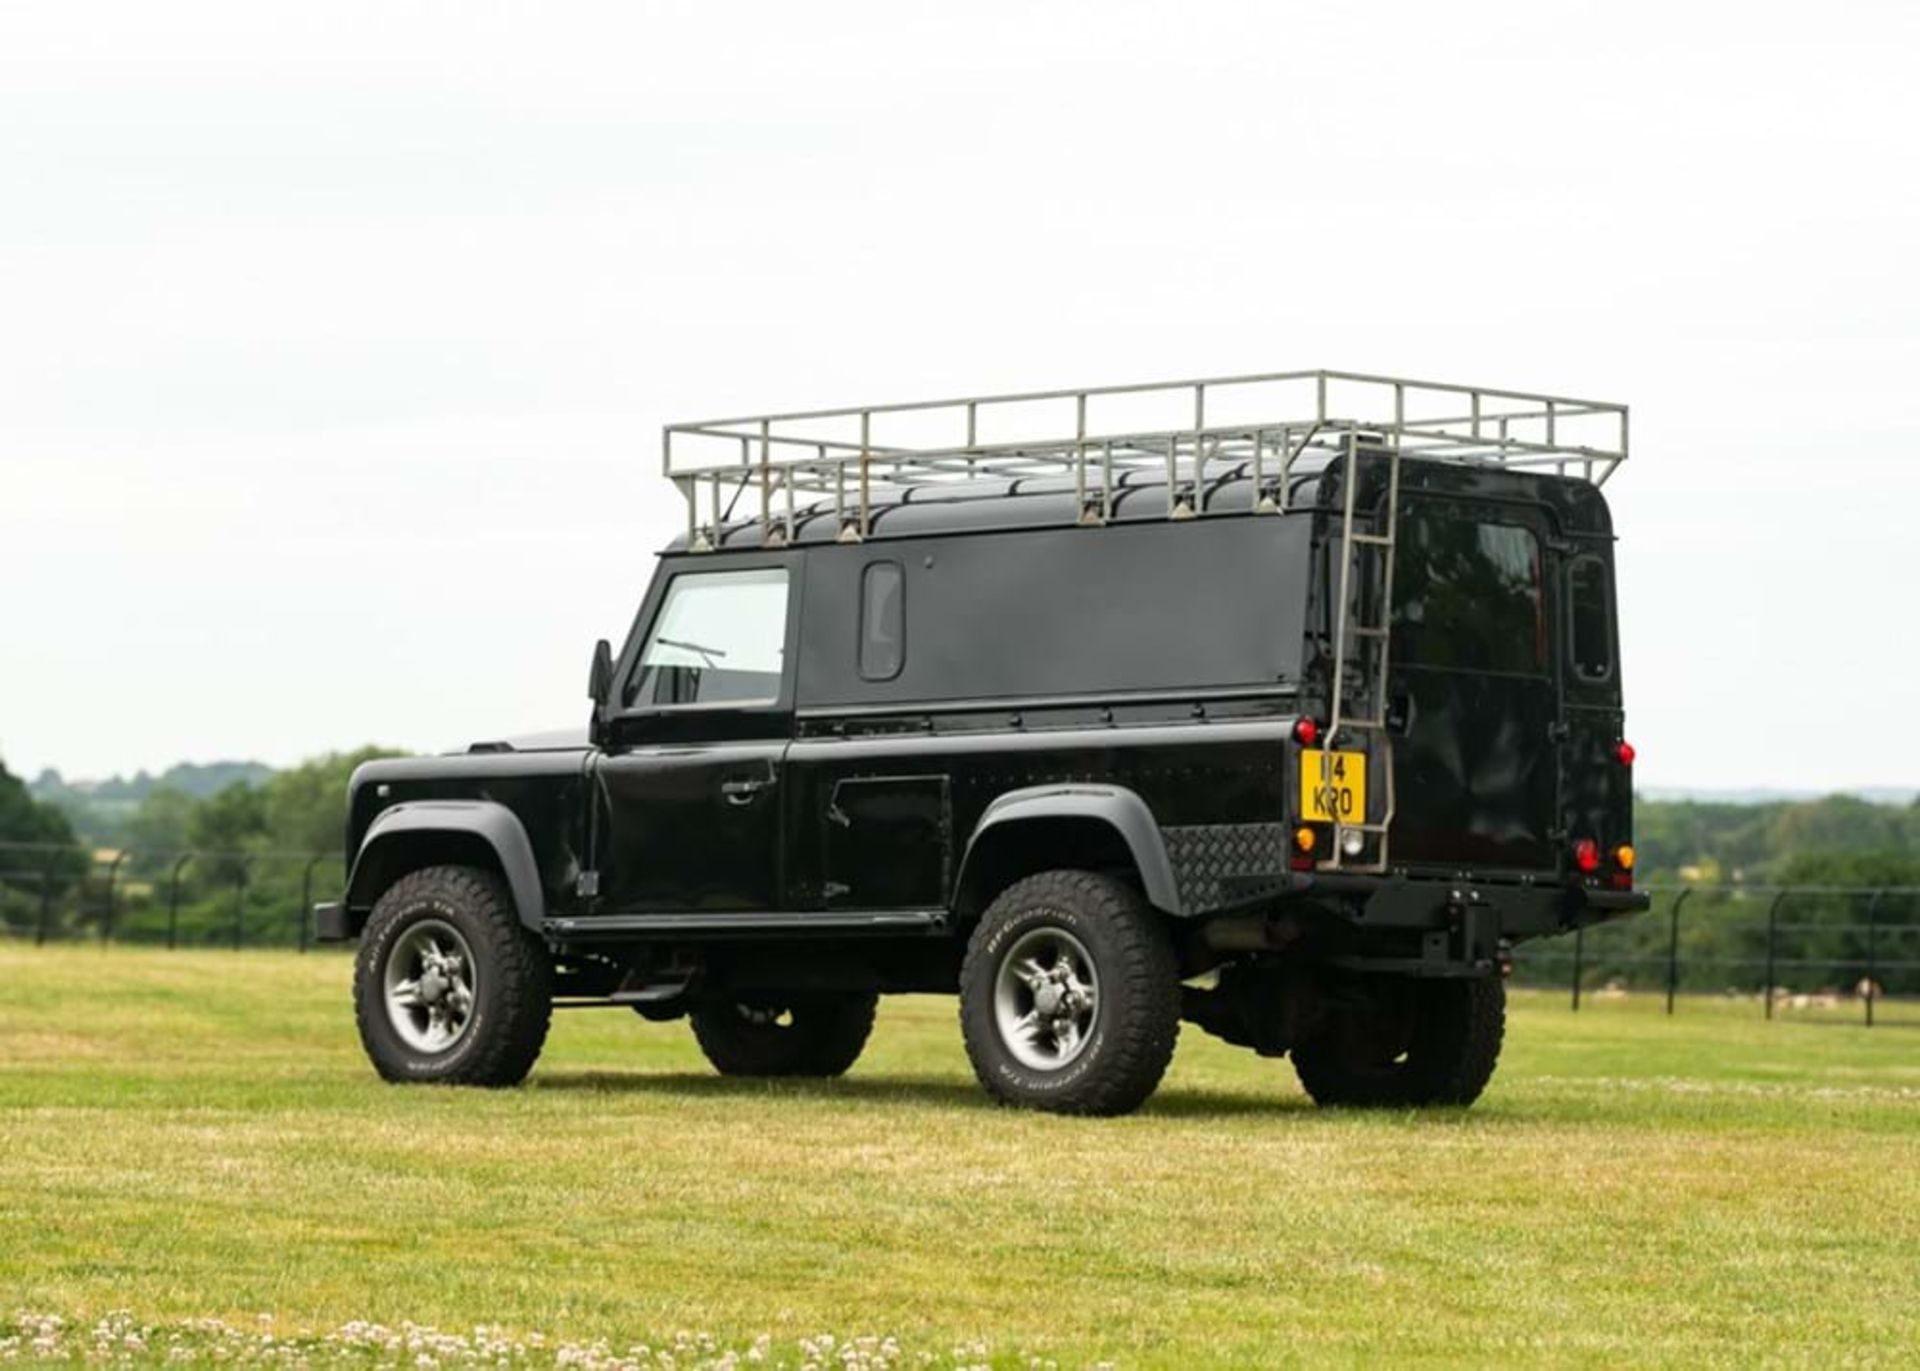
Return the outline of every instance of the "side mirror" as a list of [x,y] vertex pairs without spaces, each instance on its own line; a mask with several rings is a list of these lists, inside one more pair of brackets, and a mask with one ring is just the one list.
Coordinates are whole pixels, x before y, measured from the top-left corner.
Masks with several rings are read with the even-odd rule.
[[614,666],[610,642],[602,638],[595,645],[589,674],[588,697],[598,707],[603,707],[607,702],[611,692]]
[[594,706],[589,722],[588,733],[589,744],[596,747],[603,745],[605,736],[605,707],[612,690],[614,669],[611,647],[607,640],[601,639],[595,644],[589,673],[588,694]]

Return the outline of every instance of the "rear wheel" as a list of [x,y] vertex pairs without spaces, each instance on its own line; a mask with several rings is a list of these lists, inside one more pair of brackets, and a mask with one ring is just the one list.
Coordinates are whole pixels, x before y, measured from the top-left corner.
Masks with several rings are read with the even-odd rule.
[[1176,959],[1160,918],[1133,888],[1114,878],[1090,872],[1060,870],[1030,876],[1006,889],[987,910],[971,936],[961,975],[961,1022],[967,1050],[981,1085],[1003,1103],[1066,1113],[1112,1115],[1133,1111],[1153,1093],[1170,1061],[1179,1027],[1180,989]]
[[1320,1032],[1293,1047],[1292,1055],[1297,1075],[1310,1096],[1320,1105],[1393,1107],[1471,1104],[1483,1092],[1497,1062],[1504,1031],[1504,982],[1495,976],[1465,979],[1376,978],[1353,1001],[1333,1008]]
[[721,1075],[749,1077],[836,1077],[847,1071],[860,1056],[875,1020],[877,997],[871,993],[801,996],[761,996],[708,1002],[692,1010],[689,1016],[696,1039],[709,1061]]
[[399,879],[379,898],[364,930],[356,960],[354,991],[357,1021],[364,1048],[379,1074],[389,1081],[501,1086],[522,1081],[541,1051],[551,1014],[551,969],[546,947],[519,922],[509,891],[494,873],[470,867],[442,866],[417,870]]

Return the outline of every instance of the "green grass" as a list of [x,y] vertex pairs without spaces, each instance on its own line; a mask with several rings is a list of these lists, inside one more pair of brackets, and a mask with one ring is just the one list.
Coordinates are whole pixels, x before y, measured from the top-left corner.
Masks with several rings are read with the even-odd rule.
[[1283,1062],[1266,1061],[1187,1029],[1165,1086],[1142,1114],[1114,1121],[1064,1119],[991,1108],[973,1086],[949,1000],[885,1001],[870,1052],[844,1081],[801,1084],[728,1083],[709,1074],[684,1024],[650,1025],[623,1011],[563,1012],[529,1086],[506,1093],[385,1087],[364,1063],[350,1020],[347,961],[339,956],[0,947],[0,1306],[90,1319],[119,1308],[164,1323],[202,1316],[322,1330],[356,1319],[468,1329],[477,1323],[619,1345],[699,1329],[743,1346],[762,1333],[783,1344],[820,1331],[881,1334],[938,1354],[983,1339],[995,1353],[1138,1365],[1370,1361],[1910,1363],[1920,1342],[1920,1031],[1762,1022],[1754,1004],[1690,1000],[1668,1021],[1652,996],[1596,1003],[1574,1017],[1560,999],[1517,993],[1501,1072],[1472,1111],[1373,1115],[1315,1111]]

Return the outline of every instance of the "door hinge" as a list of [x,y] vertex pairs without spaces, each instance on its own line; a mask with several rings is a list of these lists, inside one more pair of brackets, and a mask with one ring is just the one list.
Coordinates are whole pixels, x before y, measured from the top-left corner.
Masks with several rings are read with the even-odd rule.
[[581,898],[596,898],[600,892],[600,873],[593,870],[579,872],[575,881],[575,895]]

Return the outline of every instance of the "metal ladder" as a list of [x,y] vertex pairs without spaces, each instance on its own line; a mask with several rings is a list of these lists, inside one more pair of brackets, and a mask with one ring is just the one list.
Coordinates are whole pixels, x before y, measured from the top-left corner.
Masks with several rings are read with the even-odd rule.
[[[1365,749],[1370,770],[1377,757],[1384,777],[1384,803],[1379,821],[1344,822],[1336,804],[1327,805],[1333,817],[1332,852],[1317,863],[1321,870],[1384,873],[1388,867],[1389,833],[1395,810],[1393,743],[1386,718],[1393,586],[1401,468],[1400,422],[1386,434],[1387,488],[1383,528],[1356,531],[1357,520],[1379,523],[1377,514],[1355,509],[1359,484],[1359,429],[1347,428],[1340,536],[1341,564],[1334,622],[1330,722],[1320,762],[1324,769],[1347,734],[1371,735],[1375,744]],[[1381,571],[1377,577],[1378,618],[1371,622],[1353,622],[1352,581],[1357,556],[1378,557]],[[1355,646],[1353,671],[1371,676],[1371,689],[1361,695],[1372,714],[1353,718],[1345,716],[1350,644]],[[1375,838],[1372,860],[1348,859],[1342,843],[1347,832],[1358,832]]]

